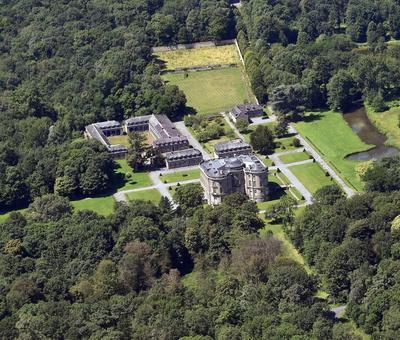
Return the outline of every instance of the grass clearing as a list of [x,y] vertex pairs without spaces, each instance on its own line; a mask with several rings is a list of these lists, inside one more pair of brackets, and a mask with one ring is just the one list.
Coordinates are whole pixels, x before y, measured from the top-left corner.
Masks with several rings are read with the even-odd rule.
[[127,193],[125,195],[129,201],[137,200],[141,200],[150,201],[156,204],[158,204],[161,198],[161,196],[160,192],[156,189],[148,189],[150,190],[145,190]]
[[166,174],[162,174],[164,175],[160,176],[160,180],[165,183],[171,183],[183,181],[196,179],[200,178],[200,170],[198,169],[193,169],[195,170],[180,171],[172,173]]
[[129,139],[127,135],[121,135],[117,136],[113,136],[107,137],[107,138],[112,145],[120,144],[126,147],[129,147]]
[[376,112],[370,107],[366,106],[367,114],[370,119],[378,129],[381,133],[385,134],[388,138],[386,144],[394,146],[400,148],[400,129],[398,126],[400,119],[400,107],[393,107],[386,111],[382,112]]
[[[154,185],[149,175],[147,172],[133,172],[132,168],[130,167],[125,159],[121,159],[123,160],[118,160],[114,161],[118,164],[118,168],[116,170],[116,178],[114,181],[118,191],[122,191],[150,186]],[[129,173],[131,177],[128,180],[125,176]]]
[[100,215],[107,216],[113,213],[115,200],[114,200],[113,196],[106,196],[102,197],[85,198],[80,200],[72,201],[71,202],[75,209],[79,211],[84,210],[90,210],[95,212]]
[[26,208],[21,209],[13,210],[1,213],[0,214],[0,224],[4,222],[5,222],[5,221],[9,216],[12,212],[17,212],[22,213],[28,209]]
[[247,84],[246,77],[242,66],[229,68],[204,71],[191,72],[187,73],[187,77],[181,73],[177,74],[167,73],[162,75],[163,79],[171,84],[176,85],[185,93],[187,100],[187,106],[195,109],[200,114],[205,114],[216,113],[229,110],[236,105],[246,101],[250,102],[254,102],[254,97],[250,89]]
[[155,53],[156,57],[164,62],[167,70],[173,70],[179,68],[184,68],[217,64],[238,64],[240,61],[238,53],[235,44],[230,45],[205,47],[190,49],[182,49]]
[[279,156],[280,159],[283,163],[288,164],[302,161],[310,159],[310,155],[306,152],[302,151],[304,152],[297,152],[289,154]]
[[313,194],[319,189],[324,186],[333,184],[334,182],[330,176],[326,176],[325,172],[322,169],[317,163],[309,163],[307,164],[299,165],[291,167],[290,169],[294,175],[298,178],[307,189],[309,191]]
[[357,176],[355,170],[355,166],[360,162],[346,160],[344,156],[357,152],[365,151],[371,148],[372,146],[365,144],[352,130],[343,119],[341,113],[330,111],[311,113],[306,116],[306,120],[295,124],[296,128],[302,136],[308,140],[328,163],[332,166],[339,176],[359,191],[363,188],[361,181]]
[[260,217],[264,220],[266,224],[264,228],[260,232],[260,236],[265,236],[269,233],[272,233],[275,238],[282,241],[283,249],[283,256],[287,257],[297,262],[303,266],[307,273],[311,273],[312,271],[309,266],[305,263],[304,259],[300,253],[297,250],[286,236],[283,230],[282,225],[278,224],[271,224],[262,214]]

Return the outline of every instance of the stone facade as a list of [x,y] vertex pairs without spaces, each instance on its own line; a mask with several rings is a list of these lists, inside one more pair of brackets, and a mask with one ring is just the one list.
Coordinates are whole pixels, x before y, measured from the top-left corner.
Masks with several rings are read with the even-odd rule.
[[234,122],[236,122],[239,120],[243,120],[249,123],[250,122],[250,118],[262,116],[263,114],[263,110],[262,106],[255,104],[242,104],[236,106],[231,110],[230,115]]
[[217,205],[221,203],[224,196],[237,192],[247,195],[249,199],[258,202],[265,201],[268,197],[268,169],[258,157],[254,155],[240,155],[236,157],[226,158],[218,158],[201,162],[199,166],[201,171],[200,181],[203,188],[205,197],[209,205]]
[[165,158],[167,167],[169,169],[198,165],[203,160],[201,152],[198,150],[193,148],[191,149],[187,149],[179,151],[175,151],[167,153]]
[[221,158],[227,158],[236,156],[241,155],[247,155],[252,154],[252,149],[250,145],[250,144],[244,142],[244,141],[240,139],[236,139],[234,140],[218,143],[214,146],[214,153],[216,157]]

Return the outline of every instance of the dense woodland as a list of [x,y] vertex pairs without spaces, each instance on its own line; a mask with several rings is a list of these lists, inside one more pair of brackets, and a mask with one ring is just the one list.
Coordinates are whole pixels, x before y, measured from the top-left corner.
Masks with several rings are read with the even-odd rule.
[[347,0],[284,1],[245,0],[238,22],[238,40],[245,57],[246,69],[249,74],[255,94],[264,103],[270,101],[276,110],[294,119],[306,109],[315,109],[329,107],[335,110],[347,111],[356,100],[365,100],[378,110],[385,110],[385,101],[398,97],[400,89],[399,73],[400,67],[399,55],[400,50],[399,46],[388,46],[387,42],[391,39],[398,39],[400,35],[400,3],[395,0]]
[[[30,206],[24,215],[14,212],[0,227],[0,338],[11,339],[232,339],[359,339],[351,326],[333,319],[327,302],[348,303],[348,317],[375,339],[397,339],[399,330],[400,244],[400,159],[384,160],[365,171],[366,193],[347,200],[335,186],[322,189],[316,194],[315,201],[298,219],[284,204],[272,211],[312,269],[312,274],[285,256],[281,242],[268,235],[258,234],[264,225],[254,204],[237,195],[229,196],[219,208],[203,207],[199,189],[194,186],[178,188],[175,196],[181,208],[172,212],[170,202],[164,199],[156,206],[150,203],[117,204],[111,217],[102,217],[92,212],[75,212],[68,199],[109,191],[114,174],[113,161],[97,143],[81,140],[83,126],[94,121],[162,112],[174,119],[184,114],[186,98],[177,87],[163,84],[151,55],[151,47],[156,45],[238,37],[255,94],[263,102],[271,101],[277,110],[295,120],[306,109],[330,108],[345,111],[357,100],[367,101],[377,110],[384,109],[386,101],[398,97],[400,86],[400,49],[387,41],[400,38],[400,3],[395,0],[244,0],[240,13],[226,1],[177,0],[65,1],[8,0],[0,8],[0,210]],[[319,288],[331,294],[328,301],[314,297]]]
[[293,242],[303,253],[307,262],[315,268],[325,289],[336,302],[348,302],[347,313],[353,320],[375,339],[397,339],[400,322],[400,305],[398,297],[400,286],[400,157],[380,161],[364,174],[367,193],[346,200],[337,187],[325,187],[316,194],[314,204],[306,209],[305,213],[286,229]]

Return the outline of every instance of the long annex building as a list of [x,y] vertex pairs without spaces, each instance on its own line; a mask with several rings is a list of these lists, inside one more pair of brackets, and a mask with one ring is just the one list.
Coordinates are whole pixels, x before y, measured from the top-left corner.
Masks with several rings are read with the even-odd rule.
[[128,150],[124,145],[115,145],[111,144],[107,137],[121,135],[136,132],[144,132],[149,131],[154,140],[152,146],[161,153],[165,154],[167,167],[172,168],[195,165],[198,165],[202,159],[200,151],[196,149],[191,148],[188,138],[181,135],[174,125],[166,115],[158,115],[154,114],[150,115],[129,118],[121,123],[117,121],[110,121],[100,122],[88,125],[85,129],[85,137],[91,139],[96,139],[106,147],[109,152],[117,157],[124,156]]

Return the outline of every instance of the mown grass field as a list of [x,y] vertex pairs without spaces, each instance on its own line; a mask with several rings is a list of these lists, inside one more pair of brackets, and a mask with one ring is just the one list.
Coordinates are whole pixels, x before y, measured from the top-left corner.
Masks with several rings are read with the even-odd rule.
[[129,147],[129,140],[127,135],[121,135],[119,136],[113,136],[107,137],[111,144],[115,145],[118,144],[124,145],[125,147]]
[[400,107],[394,107],[384,112],[375,112],[372,108],[367,106],[367,114],[370,119],[375,125],[379,131],[383,133],[388,137],[387,144],[400,148],[400,129],[398,125],[400,118]]
[[132,192],[125,194],[128,200],[130,201],[137,200],[141,200],[150,201],[156,204],[158,204],[161,198],[161,195],[159,191],[155,189],[148,189],[150,190],[145,190],[134,192]]
[[[148,173],[146,172],[133,172],[132,168],[128,165],[126,159],[116,160],[118,167],[116,170],[117,175],[115,181],[115,186],[117,187],[117,191],[122,191],[139,188],[143,187],[152,186],[153,184]],[[130,174],[132,178],[126,179],[125,174]]]
[[246,77],[241,66],[231,68],[211,70],[207,71],[189,72],[186,77],[182,73],[176,74],[169,73],[162,75],[163,79],[167,81],[171,84],[177,85],[185,94],[187,98],[187,106],[195,109],[200,114],[207,114],[220,112],[229,110],[236,105],[246,101],[250,102],[254,102],[254,97],[249,87],[247,86]]
[[205,47],[190,49],[186,49],[155,53],[156,57],[164,62],[167,70],[173,70],[177,68],[182,68],[215,64],[230,64],[239,63],[240,61],[238,53],[234,44],[230,45],[211,47]]
[[357,152],[365,151],[371,148],[372,146],[365,144],[352,130],[343,119],[341,114],[337,112],[326,111],[324,112],[311,113],[307,115],[306,120],[295,124],[296,128],[302,136],[306,138],[311,144],[332,167],[342,179],[359,191],[363,188],[361,181],[357,176],[355,172],[355,166],[359,163],[356,161],[345,160],[345,156]]
[[283,163],[288,164],[298,162],[310,159],[310,155],[306,152],[295,152],[297,153],[293,153],[279,156],[280,159]]
[[330,176],[326,176],[325,173],[319,165],[318,163],[307,163],[309,164],[298,165],[289,168],[292,172],[302,183],[306,188],[309,191],[313,194],[319,189],[324,186],[334,184],[334,182]]
[[184,171],[179,171],[174,173],[166,174],[162,174],[164,175],[160,176],[160,180],[165,183],[171,183],[189,180],[196,179],[200,178],[200,170],[196,169],[192,170]]
[[109,215],[113,213],[115,200],[114,200],[113,196],[103,196],[105,197],[85,198],[80,200],[72,201],[71,202],[75,209],[76,210],[90,210],[95,212],[101,215],[105,216]]

